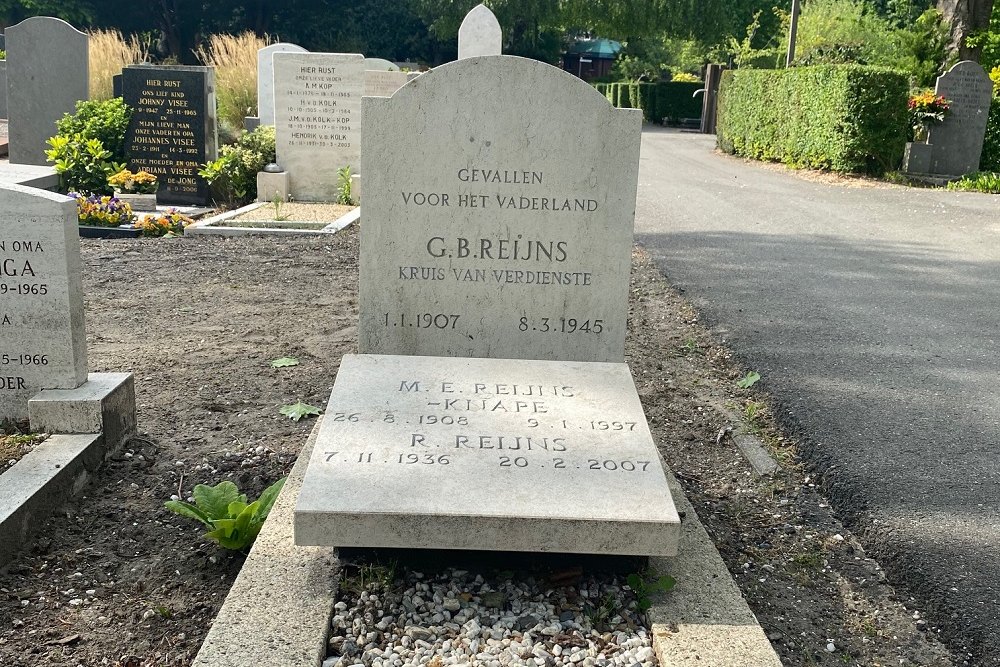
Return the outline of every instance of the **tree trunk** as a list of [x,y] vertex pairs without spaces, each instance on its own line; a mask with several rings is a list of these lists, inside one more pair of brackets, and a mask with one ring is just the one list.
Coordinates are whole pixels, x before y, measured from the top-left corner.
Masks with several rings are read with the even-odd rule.
[[981,48],[971,48],[966,43],[966,38],[974,32],[988,29],[994,0],[938,0],[938,8],[942,11],[944,20],[949,23],[951,30],[951,38],[950,49],[951,53],[957,55],[958,60],[969,60],[980,61]]

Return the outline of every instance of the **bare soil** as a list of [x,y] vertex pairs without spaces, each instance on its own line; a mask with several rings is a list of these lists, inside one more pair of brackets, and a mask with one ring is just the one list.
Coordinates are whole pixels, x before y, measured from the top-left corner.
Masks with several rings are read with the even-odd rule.
[[[189,496],[194,484],[231,479],[252,496],[287,472],[313,424],[311,420],[294,423],[278,413],[281,406],[298,400],[324,407],[342,355],[356,350],[358,234],[356,227],[324,238],[242,237],[82,241],[91,370],[135,373],[140,435],[97,476],[85,493],[46,521],[28,548],[0,574],[0,663],[3,667],[188,665],[245,558],[204,542],[198,525],[163,510],[170,495]],[[906,599],[899,599],[853,535],[843,529],[797,459],[795,443],[775,430],[764,386],[738,390],[733,382],[744,374],[698,322],[698,313],[666,284],[641,250],[634,255],[627,355],[656,439],[786,665],[956,665]],[[726,432],[732,412],[743,414],[782,463],[782,472],[770,478],[756,478]],[[273,369],[268,361],[285,355],[299,358],[299,366]]]
[[[357,207],[352,205],[289,202],[280,204],[277,214],[284,220],[302,222],[330,223],[335,221]],[[228,220],[226,224],[234,224],[238,222],[247,222],[262,221],[273,222],[277,221],[276,210],[274,204],[266,203],[264,205],[253,210],[243,213]]]

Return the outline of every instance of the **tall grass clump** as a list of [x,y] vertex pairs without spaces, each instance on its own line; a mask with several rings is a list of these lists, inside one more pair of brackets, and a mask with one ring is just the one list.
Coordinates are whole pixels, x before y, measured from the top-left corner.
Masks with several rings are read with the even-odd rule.
[[103,101],[113,98],[113,76],[121,73],[123,67],[147,61],[149,53],[148,45],[141,42],[134,34],[126,38],[117,29],[105,30],[101,29],[89,32],[89,96],[91,100]]
[[234,135],[243,129],[243,120],[245,116],[257,114],[257,51],[267,45],[267,41],[251,32],[245,32],[239,35],[215,34],[210,36],[207,45],[203,44],[196,49],[195,54],[201,63],[215,68],[216,85],[219,122],[224,125],[227,134]]

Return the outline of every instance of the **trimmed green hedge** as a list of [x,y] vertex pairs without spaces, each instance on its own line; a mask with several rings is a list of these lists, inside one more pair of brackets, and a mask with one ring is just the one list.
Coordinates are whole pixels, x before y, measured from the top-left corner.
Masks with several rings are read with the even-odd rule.
[[990,108],[980,164],[980,171],[1000,172],[1000,97],[995,95]]
[[908,77],[902,72],[861,65],[823,65],[777,70],[732,70],[724,72],[719,94],[717,140],[722,150],[751,158],[780,161],[791,165],[845,172],[879,173],[899,168],[908,134]]
[[596,89],[601,93],[615,106],[621,108],[642,108],[644,119],[649,122],[676,122],[683,118],[700,118],[702,107],[702,97],[693,98],[693,93],[704,86],[700,83],[678,82],[621,82],[619,83],[601,83],[595,84]]

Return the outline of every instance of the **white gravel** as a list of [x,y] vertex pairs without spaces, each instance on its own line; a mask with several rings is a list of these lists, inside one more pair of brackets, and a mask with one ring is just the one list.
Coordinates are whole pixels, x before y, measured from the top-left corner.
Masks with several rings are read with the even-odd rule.
[[387,593],[379,583],[367,583],[360,594],[356,578],[343,586],[334,610],[328,656],[322,667],[401,667],[411,665],[464,665],[490,667],[575,665],[579,667],[652,667],[657,664],[643,614],[637,611],[636,598],[616,575],[583,576],[577,585],[552,587],[546,581],[509,572],[492,577],[453,568],[433,577],[411,570],[398,575]]

